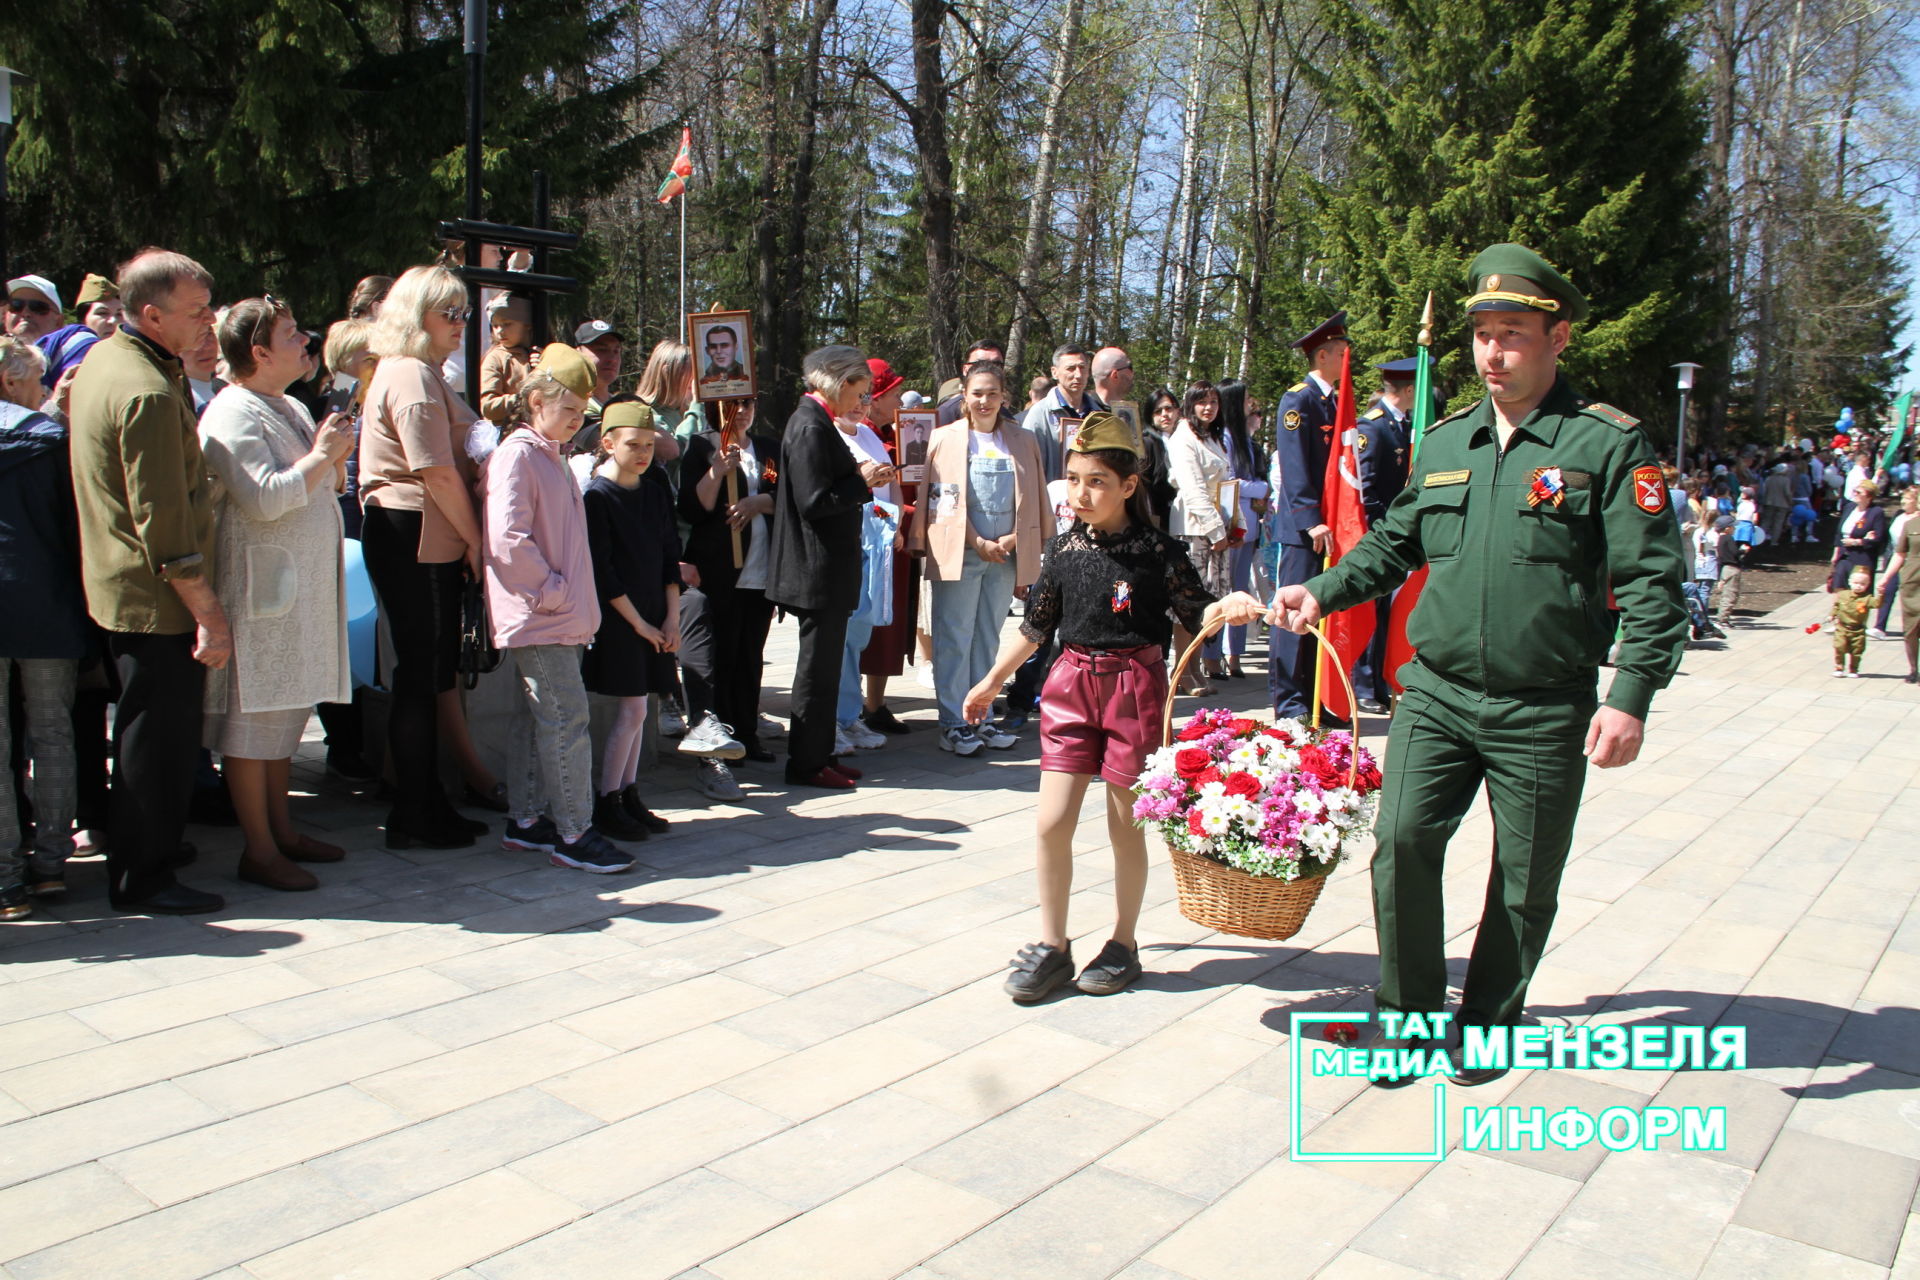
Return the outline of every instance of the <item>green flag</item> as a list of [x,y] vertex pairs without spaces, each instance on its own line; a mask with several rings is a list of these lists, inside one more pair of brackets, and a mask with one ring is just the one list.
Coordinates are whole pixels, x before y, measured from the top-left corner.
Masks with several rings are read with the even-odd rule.
[[1429,292],[1423,315],[1418,344],[1415,384],[1415,399],[1411,414],[1410,464],[1416,462],[1425,431],[1431,424],[1433,416],[1432,375],[1432,359],[1430,353],[1432,314],[1432,296]]
[[1905,438],[1910,407],[1914,398],[1914,392],[1910,390],[1904,394],[1896,401],[1892,413],[1892,428],[1887,446],[1880,461],[1880,470],[1889,471]]

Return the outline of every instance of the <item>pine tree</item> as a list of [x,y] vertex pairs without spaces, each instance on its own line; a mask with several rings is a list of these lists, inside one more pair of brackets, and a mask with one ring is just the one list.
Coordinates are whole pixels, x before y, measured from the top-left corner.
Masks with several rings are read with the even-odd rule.
[[1702,114],[1690,83],[1673,0],[1529,0],[1491,7],[1451,0],[1330,0],[1329,25],[1343,37],[1342,55],[1322,64],[1321,88],[1349,136],[1344,176],[1323,200],[1332,301],[1352,312],[1359,351],[1372,358],[1410,353],[1427,290],[1435,294],[1442,377],[1458,385],[1460,399],[1478,397],[1458,306],[1470,260],[1485,245],[1514,240],[1537,250],[1588,295],[1594,310],[1562,360],[1569,375],[1592,393],[1648,418],[1673,394],[1670,365],[1681,358],[1705,362],[1711,325],[1699,205]]
[[[286,297],[309,324],[335,313],[356,278],[432,260],[437,221],[463,211],[465,109],[460,3],[385,0],[99,0],[62,7],[8,8],[0,18],[0,53],[35,80],[23,91],[10,167],[15,258],[65,283],[112,267],[141,245],[161,244],[196,256],[213,271],[223,300],[266,289]],[[487,214],[515,223],[529,218],[532,171],[547,170],[557,200],[594,194],[637,165],[659,139],[624,128],[624,116],[646,77],[593,86],[585,69],[613,46],[620,10],[588,0],[518,6],[492,23],[487,78]]]

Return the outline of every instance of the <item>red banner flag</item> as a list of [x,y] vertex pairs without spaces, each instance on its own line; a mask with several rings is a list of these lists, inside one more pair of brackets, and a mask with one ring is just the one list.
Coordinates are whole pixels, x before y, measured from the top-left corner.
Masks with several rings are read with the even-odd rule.
[[656,195],[660,203],[669,204],[677,196],[683,195],[686,189],[686,180],[692,174],[692,164],[690,152],[691,138],[690,127],[683,127],[683,134],[679,150],[670,168],[669,174]]
[[1428,568],[1424,565],[1412,573],[1393,598],[1390,607],[1387,638],[1385,646],[1384,674],[1395,694],[1404,693],[1404,689],[1397,677],[1398,670],[1414,658],[1416,651],[1407,636],[1408,622],[1427,581]]
[[[1334,432],[1321,492],[1322,516],[1330,530],[1326,561],[1329,569],[1356,546],[1368,529],[1359,473],[1357,415],[1351,373],[1351,348],[1344,354]],[[1334,662],[1350,672],[1369,644],[1375,628],[1375,609],[1371,601],[1329,616],[1321,624],[1330,643],[1322,648],[1319,660],[1323,665]],[[1323,668],[1316,683],[1322,704],[1333,715],[1350,721],[1356,714],[1338,674]]]

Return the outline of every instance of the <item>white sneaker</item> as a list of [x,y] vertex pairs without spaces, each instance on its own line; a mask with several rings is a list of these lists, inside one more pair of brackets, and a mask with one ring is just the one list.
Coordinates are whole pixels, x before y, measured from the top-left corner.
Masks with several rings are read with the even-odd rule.
[[931,663],[923,662],[917,665],[916,672],[916,681],[920,686],[933,691],[936,687],[934,675]]
[[1006,750],[1016,745],[1020,740],[1019,735],[1002,730],[991,722],[986,722],[974,729],[975,736],[988,747],[995,750]]
[[760,714],[757,719],[758,735],[763,740],[769,737],[785,737],[788,731],[786,727],[765,714]]
[[678,737],[688,731],[682,708],[676,703],[669,701],[662,704],[659,720],[662,734],[669,737]]
[[938,743],[941,749],[962,756],[970,756],[980,751],[984,744],[971,726],[955,726],[943,730],[939,738]]
[[727,766],[721,760],[713,758],[701,758],[697,766],[697,785],[702,793],[712,799],[729,801],[743,798],[744,792]]
[[1836,668],[1832,673],[1832,678],[1845,678],[1847,673],[1844,670]]
[[852,722],[838,726],[838,732],[858,750],[876,750],[888,744],[888,737],[873,730],[862,722],[857,720]]
[[718,721],[714,715],[707,712],[690,731],[686,732],[677,749],[681,753],[696,756],[735,760],[745,756],[745,746],[732,737],[730,727]]
[[1848,678],[1863,678],[1863,674],[1857,670],[1847,672]]
[[843,728],[836,726],[834,745],[832,754],[836,756],[855,754],[856,748],[847,736]]
[[1877,640],[1889,640],[1895,638],[1882,628],[1875,626],[1869,628],[1867,633],[1870,638]]

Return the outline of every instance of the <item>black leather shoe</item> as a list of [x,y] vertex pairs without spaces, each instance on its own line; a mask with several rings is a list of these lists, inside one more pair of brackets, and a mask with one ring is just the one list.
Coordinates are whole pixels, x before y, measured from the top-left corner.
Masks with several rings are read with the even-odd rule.
[[867,727],[876,732],[892,735],[904,735],[912,732],[912,727],[900,721],[886,706],[882,706],[864,714],[862,718]]
[[757,744],[746,744],[744,759],[752,762],[765,764],[774,762],[779,758],[776,754]]
[[1380,700],[1369,698],[1361,698],[1358,703],[1358,707],[1363,713],[1375,715],[1387,714],[1389,710],[1388,704]]
[[1007,733],[1017,733],[1026,727],[1031,717],[1027,711],[1010,710],[996,722],[997,727]]
[[477,836],[466,819],[457,824],[441,822],[417,821],[390,814],[385,825],[385,846],[390,849],[406,849],[416,845],[431,849],[452,849],[472,847]]
[[497,782],[490,791],[483,792],[469,784],[464,788],[464,799],[467,804],[494,812],[504,813],[508,812],[509,806],[506,787],[504,783]]
[[197,847],[191,842],[183,841],[178,844],[172,857],[168,862],[169,869],[178,870],[190,865],[196,861],[198,856]]
[[144,898],[132,899],[110,895],[110,904],[114,910],[125,913],[151,915],[185,915],[215,912],[224,908],[225,900],[219,895],[176,884]]

